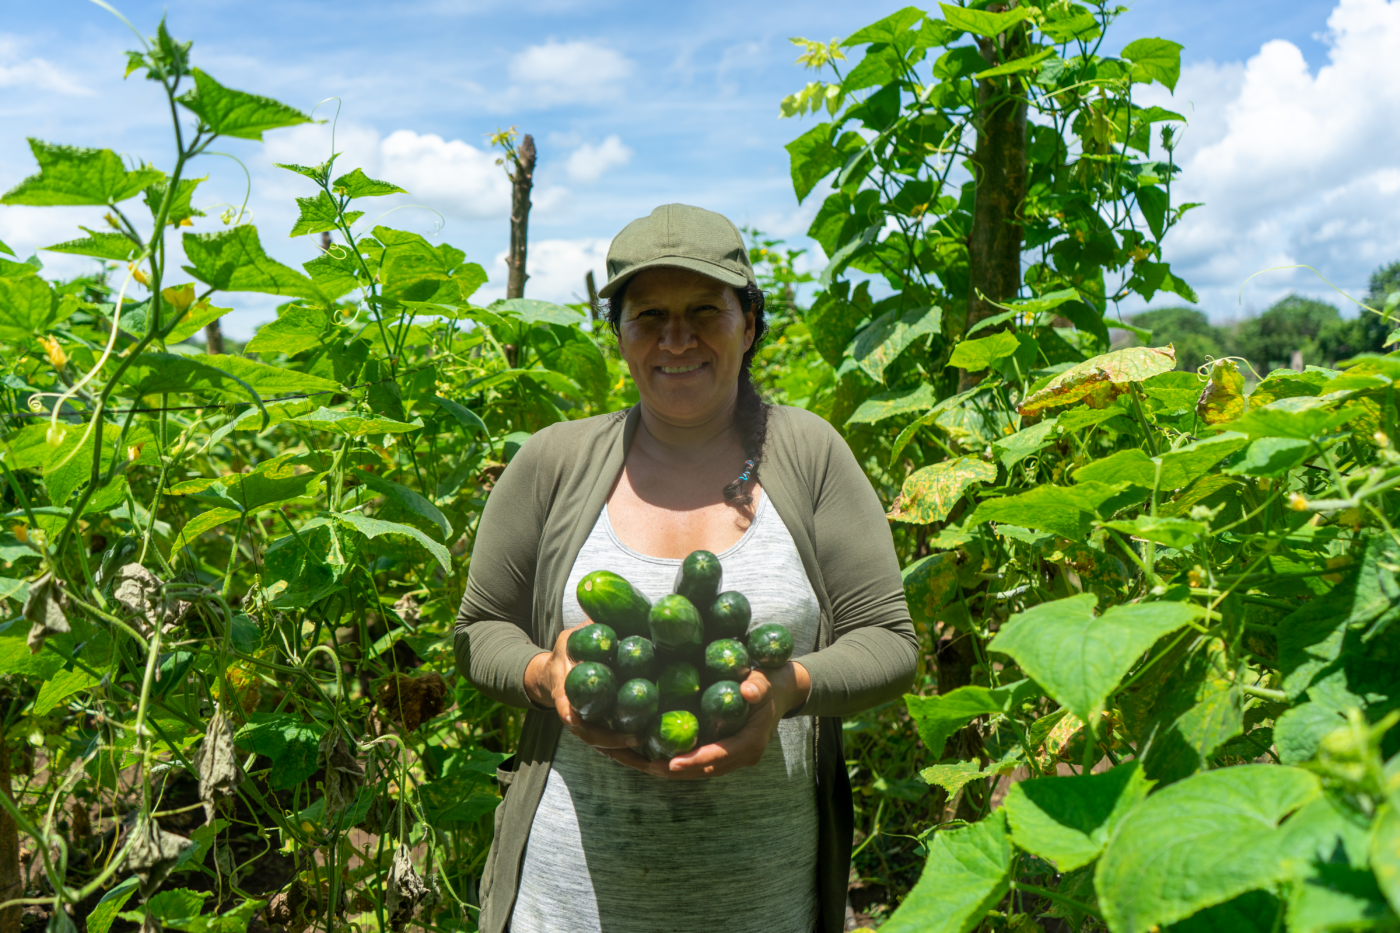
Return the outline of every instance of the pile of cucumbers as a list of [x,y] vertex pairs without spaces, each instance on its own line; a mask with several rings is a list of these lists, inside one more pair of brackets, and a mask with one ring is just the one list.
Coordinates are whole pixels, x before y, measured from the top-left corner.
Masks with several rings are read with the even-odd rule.
[[623,577],[605,569],[587,574],[577,585],[577,599],[591,622],[570,634],[566,650],[575,664],[565,680],[565,693],[583,720],[620,732],[646,736],[639,751],[651,760],[672,757],[737,733],[746,722],[750,710],[739,689],[754,664],[767,670],[784,666],[792,654],[792,638],[787,628],[773,622],[749,629],[752,608],[744,595],[736,591],[720,592],[722,570],[719,559],[710,551],[696,550],[684,559],[678,572],[673,593],[652,603]]

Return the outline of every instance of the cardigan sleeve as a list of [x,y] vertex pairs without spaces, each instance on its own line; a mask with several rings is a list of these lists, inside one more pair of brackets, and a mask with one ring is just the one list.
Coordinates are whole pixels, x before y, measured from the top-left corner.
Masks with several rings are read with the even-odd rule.
[[453,645],[457,667],[482,694],[507,705],[526,708],[534,707],[524,687],[526,665],[543,650],[530,639],[538,550],[545,518],[544,479],[541,458],[541,433],[520,447],[488,496],[474,542],[465,590],[456,621]]
[[897,698],[910,687],[917,668],[917,638],[906,603],[901,574],[888,521],[876,493],[842,437],[822,419],[808,415],[813,424],[803,432],[809,440],[810,476],[814,501],[814,544],[823,582],[831,602],[835,638],[828,647],[800,658],[812,681],[808,700],[796,715],[849,716]]

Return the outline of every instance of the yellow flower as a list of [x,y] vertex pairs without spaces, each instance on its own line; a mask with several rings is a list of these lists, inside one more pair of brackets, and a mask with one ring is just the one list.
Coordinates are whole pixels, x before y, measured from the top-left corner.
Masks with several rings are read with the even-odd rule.
[[133,278],[139,283],[149,288],[150,284],[150,278],[141,267],[135,263],[129,263],[128,268],[131,273]]
[[53,336],[44,336],[39,338],[39,342],[44,348],[47,359],[56,369],[60,369],[68,362],[68,358],[61,344]]
[[1308,509],[1309,505],[1308,500],[1301,495],[1295,492],[1290,494],[1288,501],[1289,508],[1298,511],[1302,511]]

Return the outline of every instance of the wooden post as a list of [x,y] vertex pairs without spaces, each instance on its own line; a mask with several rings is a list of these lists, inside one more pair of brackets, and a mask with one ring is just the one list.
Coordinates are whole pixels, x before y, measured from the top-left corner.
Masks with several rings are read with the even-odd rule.
[[526,265],[528,228],[533,171],[536,160],[536,149],[532,136],[526,133],[514,154],[513,162],[515,171],[509,174],[512,182],[512,199],[510,245],[508,264],[507,298],[520,298],[524,296],[525,283],[528,278]]
[[592,270],[587,270],[585,277],[585,283],[587,292],[591,318],[594,322],[598,321],[600,313],[600,301],[596,287],[594,275]]
[[[22,897],[23,892],[19,861],[18,825],[6,809],[0,807],[0,902]],[[10,748],[0,736],[0,791],[13,801]],[[22,909],[18,904],[0,910],[0,933],[20,933]]]
[[209,354],[223,354],[225,351],[224,342],[219,321],[216,319],[205,326],[206,346],[206,352]]
[[[977,85],[978,109],[974,122],[978,136],[971,165],[976,179],[972,229],[968,241],[970,279],[964,333],[980,321],[1001,311],[991,302],[1004,302],[1017,296],[1021,279],[1020,256],[1023,237],[1020,215],[1027,187],[1026,148],[1027,105],[1021,97],[1021,84],[1014,75],[985,78]],[[994,65],[1018,57],[1024,45],[1024,26],[1018,25],[997,37],[977,39],[983,56]],[[978,378],[963,371],[959,378],[963,390],[977,383]]]

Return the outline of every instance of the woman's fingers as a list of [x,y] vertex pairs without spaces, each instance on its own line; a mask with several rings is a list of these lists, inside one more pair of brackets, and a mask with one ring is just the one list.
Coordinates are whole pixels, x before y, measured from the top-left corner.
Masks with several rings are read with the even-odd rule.
[[771,683],[766,673],[754,668],[740,686],[741,695],[751,705],[761,703],[767,696],[771,687]]

